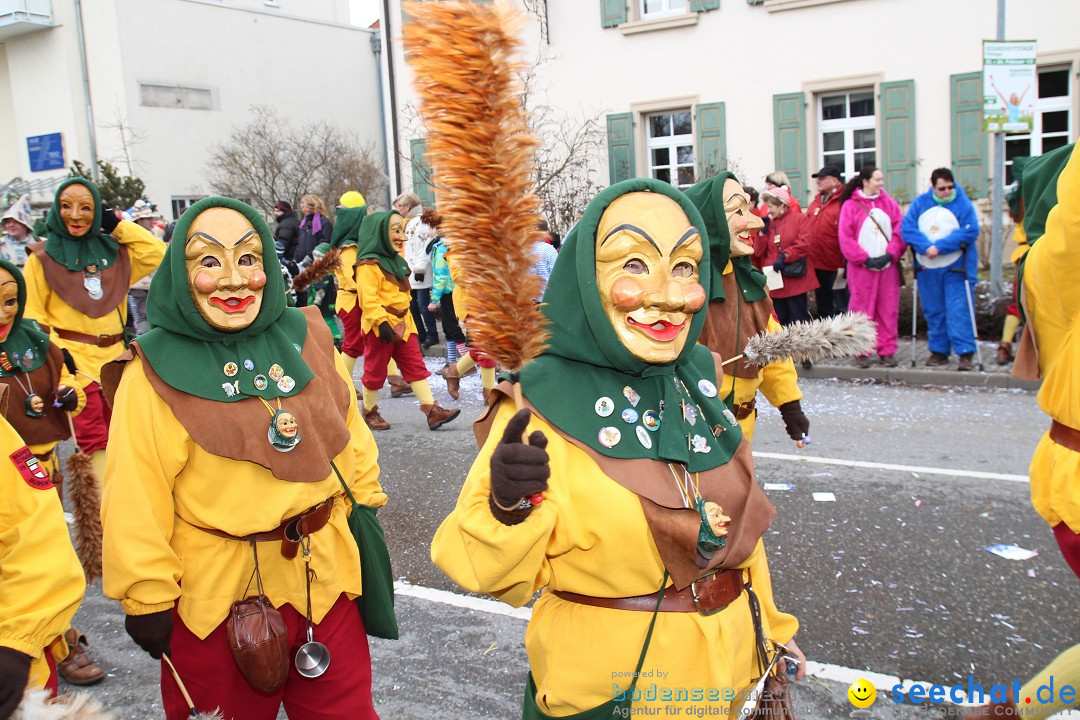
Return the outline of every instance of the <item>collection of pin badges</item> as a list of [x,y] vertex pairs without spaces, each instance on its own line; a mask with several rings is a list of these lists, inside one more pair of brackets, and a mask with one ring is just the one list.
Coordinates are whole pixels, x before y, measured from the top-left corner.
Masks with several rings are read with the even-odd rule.
[[[271,382],[275,382],[280,392],[289,393],[295,386],[295,381],[291,376],[286,375],[281,365],[275,363],[264,373],[256,374],[252,381],[256,389],[260,391],[265,390]],[[239,380],[222,383],[222,388],[228,398],[239,394]],[[235,361],[224,364],[223,372],[226,377],[233,378],[238,374],[240,367]],[[254,362],[250,359],[244,359],[242,363],[245,370],[249,372],[254,371],[255,367]]]
[[[659,411],[651,409],[640,411],[637,408],[642,396],[630,386],[625,386],[622,394],[631,407],[623,409],[619,416],[623,422],[634,427],[634,433],[639,443],[646,449],[651,449],[654,441],[651,433],[658,431],[662,422],[664,410],[662,400]],[[599,430],[598,439],[601,445],[607,448],[613,448],[621,442],[623,434],[618,425],[606,425]],[[616,403],[612,398],[606,396],[596,399],[593,410],[601,419],[610,417],[616,412]],[[709,444],[707,437],[696,434],[688,437],[688,443],[691,450],[697,453],[709,453],[712,448]],[[683,421],[693,427],[699,419],[699,410],[695,405],[684,401],[682,405]],[[717,391],[715,384],[708,380],[702,379],[697,382],[698,391],[703,395],[710,398],[716,397]],[[737,424],[733,414],[725,408],[723,412],[725,419],[732,428]],[[676,385],[683,393],[688,395],[685,385],[676,378]],[[718,425],[713,430],[713,435],[718,435],[726,429]]]

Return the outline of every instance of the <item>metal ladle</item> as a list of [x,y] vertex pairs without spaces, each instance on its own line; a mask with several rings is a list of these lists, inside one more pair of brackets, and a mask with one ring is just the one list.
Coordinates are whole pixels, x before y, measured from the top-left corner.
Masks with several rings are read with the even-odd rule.
[[317,678],[326,672],[330,664],[330,652],[326,646],[313,640],[313,633],[310,586],[315,573],[310,566],[311,559],[310,550],[310,537],[305,535],[301,539],[301,546],[306,567],[306,598],[307,602],[306,617],[306,642],[298,650],[294,660],[294,665],[301,676],[308,678]]

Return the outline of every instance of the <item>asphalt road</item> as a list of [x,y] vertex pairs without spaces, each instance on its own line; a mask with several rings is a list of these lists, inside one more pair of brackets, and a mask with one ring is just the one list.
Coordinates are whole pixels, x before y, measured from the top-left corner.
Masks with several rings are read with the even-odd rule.
[[[984,685],[1027,677],[1080,637],[1080,622],[1073,603],[1078,581],[1062,560],[1048,528],[1032,509],[1025,481],[964,477],[970,471],[1024,476],[1033,447],[1047,424],[1030,391],[928,388],[810,379],[802,383],[814,444],[799,452],[786,437],[777,411],[765,407],[759,419],[755,453],[940,468],[944,474],[804,462],[770,456],[757,458],[758,481],[792,487],[766,491],[780,513],[766,537],[778,605],[800,617],[799,643],[811,661],[948,685],[971,674]],[[525,669],[522,620],[405,597],[399,600],[404,638],[396,643],[373,641],[376,702],[384,718],[462,717],[503,718],[518,716]],[[416,585],[461,593],[429,560],[429,540],[453,504],[476,449],[470,422],[481,412],[479,379],[474,376],[462,381],[461,419],[430,433],[413,398],[381,398],[380,409],[393,428],[377,434],[384,485],[391,502],[380,512],[398,578]],[[113,677],[92,691],[124,718],[159,717],[155,665],[125,637],[118,608],[93,589],[77,621],[88,629]],[[845,717],[852,709],[843,696],[847,683],[804,682],[801,697],[813,707],[804,717]],[[1008,560],[986,551],[996,544],[1015,544],[1039,553],[1032,560]],[[876,717],[927,717],[926,708],[879,706]],[[437,375],[433,381],[439,403],[451,404]],[[834,501],[815,500],[813,493],[833,493]]]

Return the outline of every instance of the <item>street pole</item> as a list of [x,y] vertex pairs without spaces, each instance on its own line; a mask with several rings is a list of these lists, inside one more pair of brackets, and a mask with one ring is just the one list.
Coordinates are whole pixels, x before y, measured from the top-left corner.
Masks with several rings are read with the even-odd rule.
[[[1002,274],[1003,232],[1002,223],[1003,188],[1005,178],[1004,173],[1005,135],[997,131],[994,135],[994,146],[991,203],[990,287],[991,297],[995,301],[1004,296]],[[1005,0],[997,0],[997,40],[1005,40]]]

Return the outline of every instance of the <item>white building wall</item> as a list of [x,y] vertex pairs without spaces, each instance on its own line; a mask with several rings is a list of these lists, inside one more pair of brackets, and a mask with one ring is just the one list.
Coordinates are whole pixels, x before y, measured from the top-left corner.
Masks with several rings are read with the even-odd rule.
[[[950,75],[981,70],[982,40],[996,34],[995,3],[982,0],[766,0],[765,5],[750,5],[744,0],[722,0],[718,10],[694,14],[693,24],[632,33],[639,0],[629,0],[628,26],[602,28],[599,1],[547,2],[550,44],[543,44],[535,18],[525,25],[526,57],[547,56],[538,77],[550,103],[576,113],[603,115],[664,106],[668,99],[680,98],[675,104],[726,103],[726,144],[729,160],[747,182],[760,186],[766,173],[775,169],[773,95],[803,91],[807,93],[807,174],[819,167],[813,92],[827,88],[860,87],[865,83],[914,80],[917,187],[926,187],[932,169],[951,164]],[[1073,63],[1070,75],[1073,99],[1071,140],[1080,126],[1080,102],[1076,74],[1080,67],[1080,37],[1074,32],[1080,13],[1075,0],[1008,0],[1007,38],[1038,40],[1040,56]],[[646,175],[643,122],[636,123],[636,174]],[[407,72],[399,72],[399,94],[406,107],[412,95]],[[394,61],[403,62],[399,41]],[[878,137],[880,146],[880,98],[878,104]],[[391,4],[400,19],[398,0]],[[408,136],[402,136],[402,147],[408,148]],[[783,4],[797,9],[776,11]],[[859,81],[836,79],[854,75]]]

